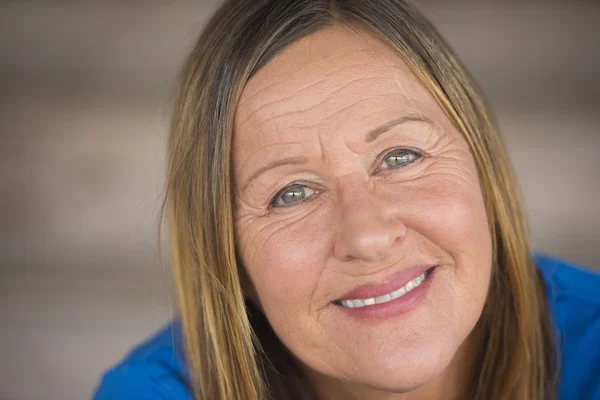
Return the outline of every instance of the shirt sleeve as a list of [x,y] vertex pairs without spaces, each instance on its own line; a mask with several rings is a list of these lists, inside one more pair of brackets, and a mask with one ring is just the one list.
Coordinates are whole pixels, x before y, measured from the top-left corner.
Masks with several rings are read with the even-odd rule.
[[182,355],[182,348],[180,327],[178,321],[168,324],[148,339],[137,346],[122,360],[116,365],[109,369],[103,376],[93,395],[91,400],[193,400],[187,377],[187,370]]
[[548,305],[552,316],[551,320],[554,325],[554,335],[559,352],[558,369],[560,376],[560,392],[559,399],[600,399],[600,274],[596,271],[579,267],[544,255],[537,255],[537,264],[546,285]]
[[185,382],[165,365],[159,363],[147,364],[141,364],[137,363],[133,364],[126,363],[118,366],[107,372],[103,377],[95,393],[92,398],[94,400],[193,400],[190,391]]

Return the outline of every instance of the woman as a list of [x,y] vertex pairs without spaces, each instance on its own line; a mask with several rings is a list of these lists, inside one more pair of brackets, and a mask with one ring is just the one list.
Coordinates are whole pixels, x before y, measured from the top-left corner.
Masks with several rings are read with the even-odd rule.
[[185,66],[170,137],[167,206],[172,238],[180,320],[138,348],[104,377],[95,399],[357,399],[503,399],[600,398],[600,277],[549,259],[531,258],[513,176],[502,144],[475,84],[432,26],[411,6],[400,0],[250,0],[225,2],[206,28]]

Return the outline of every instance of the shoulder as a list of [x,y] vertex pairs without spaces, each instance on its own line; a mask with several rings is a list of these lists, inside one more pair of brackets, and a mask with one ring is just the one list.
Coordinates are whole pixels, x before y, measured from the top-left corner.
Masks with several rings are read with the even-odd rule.
[[543,255],[536,255],[534,259],[545,283],[548,303],[559,353],[560,398],[600,398],[600,273]]
[[185,368],[182,355],[181,336],[178,323],[172,323],[162,329],[151,337],[136,347],[121,361],[115,366],[108,370],[103,376],[92,399],[96,400],[193,400],[187,382]]
[[561,299],[565,300],[571,298],[578,299],[593,306],[600,307],[600,270],[596,271],[569,263],[565,261],[542,254],[535,254],[534,259],[546,283],[549,296],[554,300],[560,301]]

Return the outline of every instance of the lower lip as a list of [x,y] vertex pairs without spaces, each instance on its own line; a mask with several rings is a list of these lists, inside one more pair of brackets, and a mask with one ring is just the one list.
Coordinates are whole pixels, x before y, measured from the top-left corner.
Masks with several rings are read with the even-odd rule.
[[432,283],[438,267],[434,267],[429,273],[426,279],[417,287],[400,297],[389,302],[367,306],[354,308],[344,307],[340,305],[335,305],[348,315],[356,318],[375,319],[382,319],[409,312],[418,306],[421,300],[427,293]]

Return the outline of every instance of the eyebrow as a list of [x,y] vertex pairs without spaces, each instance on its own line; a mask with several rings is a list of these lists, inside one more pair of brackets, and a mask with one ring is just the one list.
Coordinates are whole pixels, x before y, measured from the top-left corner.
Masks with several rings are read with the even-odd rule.
[[422,116],[409,115],[407,116],[403,116],[392,120],[370,131],[365,138],[365,142],[368,143],[372,142],[378,138],[382,134],[388,131],[393,127],[404,123],[411,122],[422,122],[431,123],[431,120],[429,118]]
[[308,163],[307,157],[300,156],[298,157],[291,157],[278,160],[272,162],[262,167],[257,170],[247,179],[245,184],[243,185],[242,190],[245,190],[250,183],[260,175],[269,170],[278,167],[288,165],[299,165]]
[[[393,127],[408,122],[421,122],[432,123],[429,118],[422,116],[409,115],[396,118],[384,124],[369,131],[365,138],[365,143],[370,143],[377,139],[379,136],[388,131]],[[297,157],[290,157],[274,161],[258,169],[247,179],[242,188],[242,191],[246,189],[252,181],[262,174],[271,169],[287,165],[300,165],[309,163],[307,157],[299,156]]]

